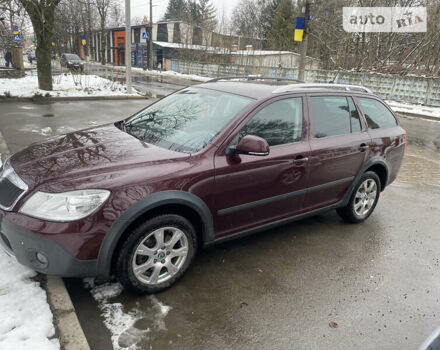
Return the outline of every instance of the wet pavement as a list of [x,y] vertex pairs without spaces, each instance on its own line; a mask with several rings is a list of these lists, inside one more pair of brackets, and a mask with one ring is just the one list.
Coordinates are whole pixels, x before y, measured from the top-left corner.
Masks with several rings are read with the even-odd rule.
[[[440,132],[440,122],[403,118],[402,123],[408,132],[408,145],[402,169],[396,182],[384,191],[373,215],[364,224],[352,225],[343,223],[334,211],[242,239],[223,244],[200,252],[192,267],[178,284],[154,297],[134,295],[127,291],[96,301],[80,279],[67,279],[66,283],[92,349],[109,349],[112,343],[120,348],[165,349],[314,349],[328,348],[349,349],[416,349],[430,333],[440,326],[440,189],[440,156],[436,145]],[[54,134],[121,119],[146,105],[149,101],[122,101],[66,102],[40,106],[28,103],[0,104],[0,130],[11,151],[17,151],[34,141],[44,138],[42,130],[49,126]],[[113,330],[113,338],[107,327]]]

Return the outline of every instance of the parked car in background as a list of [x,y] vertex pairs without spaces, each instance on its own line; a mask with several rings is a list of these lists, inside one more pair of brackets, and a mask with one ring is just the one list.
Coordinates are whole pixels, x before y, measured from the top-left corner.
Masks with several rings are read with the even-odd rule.
[[116,276],[122,284],[140,293],[159,292],[175,283],[190,266],[199,248],[267,229],[333,209],[348,223],[361,223],[373,213],[382,191],[396,178],[402,162],[406,141],[406,132],[385,102],[364,87],[330,84],[298,84],[278,86],[270,80],[266,83],[217,79],[210,82],[183,89],[156,102],[125,120],[56,137],[32,145],[9,158],[2,168],[0,179],[0,245],[20,262],[42,273],[66,276]]
[[81,59],[78,55],[69,53],[64,53],[61,55],[60,62],[61,66],[70,69],[80,70],[83,71],[84,69],[84,60]]

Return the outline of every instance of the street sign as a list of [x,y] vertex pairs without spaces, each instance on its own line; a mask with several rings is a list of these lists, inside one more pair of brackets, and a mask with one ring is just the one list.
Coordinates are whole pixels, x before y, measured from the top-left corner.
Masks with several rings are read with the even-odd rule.
[[12,29],[13,34],[19,34],[20,32],[18,26],[14,25],[13,24]]
[[141,24],[145,26],[149,26],[150,23],[147,17],[145,15],[141,23]]
[[142,35],[142,39],[147,40],[149,40],[149,32],[143,32]]
[[12,37],[13,42],[20,43],[22,42],[22,38],[20,33],[16,34],[13,34]]

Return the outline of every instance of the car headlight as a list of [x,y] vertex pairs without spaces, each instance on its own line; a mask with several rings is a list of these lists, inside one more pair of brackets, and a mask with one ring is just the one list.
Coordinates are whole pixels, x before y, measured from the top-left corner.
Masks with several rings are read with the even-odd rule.
[[72,62],[70,61],[68,61],[68,64],[72,64]]
[[24,204],[18,212],[37,218],[52,221],[57,221],[68,222],[81,219],[93,213],[103,205],[110,195],[110,191],[106,190],[89,189],[85,190],[80,190],[61,193],[55,193],[37,192],[30,197]]

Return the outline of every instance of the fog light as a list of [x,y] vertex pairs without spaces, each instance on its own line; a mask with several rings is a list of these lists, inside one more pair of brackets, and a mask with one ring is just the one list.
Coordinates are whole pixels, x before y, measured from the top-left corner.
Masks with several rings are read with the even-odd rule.
[[28,249],[27,252],[27,256],[32,266],[36,269],[45,269],[48,267],[49,263],[48,257],[42,252],[38,251],[34,249]]
[[48,259],[47,258],[43,253],[39,252],[37,252],[36,256],[37,260],[41,265],[42,269],[43,268],[47,267],[48,263]]

